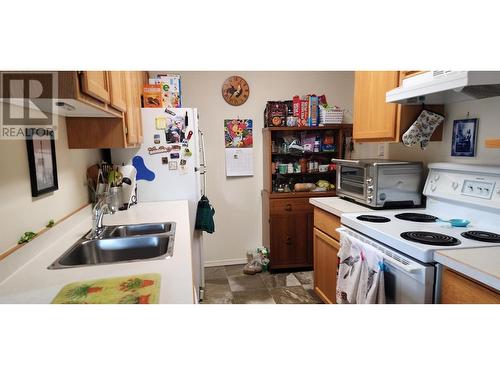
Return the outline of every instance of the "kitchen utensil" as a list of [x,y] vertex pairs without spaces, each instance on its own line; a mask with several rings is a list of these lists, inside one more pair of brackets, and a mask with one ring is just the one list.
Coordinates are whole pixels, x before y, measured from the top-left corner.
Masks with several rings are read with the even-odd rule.
[[465,219],[453,219],[445,220],[438,218],[438,221],[450,223],[452,227],[467,227],[470,222],[469,220]]

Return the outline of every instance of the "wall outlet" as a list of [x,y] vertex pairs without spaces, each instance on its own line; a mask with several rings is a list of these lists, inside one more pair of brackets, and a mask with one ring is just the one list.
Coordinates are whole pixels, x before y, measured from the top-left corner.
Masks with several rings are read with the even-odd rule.
[[384,145],[383,143],[378,145],[378,157],[384,157],[385,155],[385,143]]

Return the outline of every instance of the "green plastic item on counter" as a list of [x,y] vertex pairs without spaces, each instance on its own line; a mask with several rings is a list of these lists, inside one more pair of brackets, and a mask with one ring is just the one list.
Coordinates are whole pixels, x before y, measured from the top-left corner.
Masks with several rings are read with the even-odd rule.
[[29,231],[30,232],[25,232],[20,238],[18,242],[18,244],[21,244],[26,243],[32,240],[37,235],[35,232]]
[[55,225],[55,221],[52,219],[51,219],[46,226],[48,228],[50,228],[54,226]]

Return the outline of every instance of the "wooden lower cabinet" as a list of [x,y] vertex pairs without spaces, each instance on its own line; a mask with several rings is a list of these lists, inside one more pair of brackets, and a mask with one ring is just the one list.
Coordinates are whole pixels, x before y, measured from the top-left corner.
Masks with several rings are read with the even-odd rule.
[[332,304],[336,303],[336,285],[338,258],[338,253],[340,246],[339,242],[324,233],[315,227],[313,233],[314,259],[314,290],[319,297],[326,303]]
[[313,264],[312,234],[313,224],[313,210],[307,198],[270,198],[268,193],[264,191],[263,198],[263,244],[270,249],[270,271],[277,270],[299,268],[312,268]]
[[314,258],[314,291],[325,303],[336,304],[336,287],[338,263],[338,253],[340,249],[339,239],[340,239],[339,233],[335,230],[340,226],[340,218],[337,216],[318,208],[314,208],[314,225],[313,236]]
[[456,272],[445,267],[443,270],[441,290],[441,304],[500,304],[500,293],[491,289]]

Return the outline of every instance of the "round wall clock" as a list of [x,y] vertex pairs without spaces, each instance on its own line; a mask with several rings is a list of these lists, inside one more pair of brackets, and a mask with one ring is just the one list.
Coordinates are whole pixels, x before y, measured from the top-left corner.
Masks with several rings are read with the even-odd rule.
[[222,95],[226,102],[231,105],[236,106],[242,105],[248,99],[250,92],[249,86],[247,82],[242,77],[238,76],[231,76],[225,80],[222,86]]

